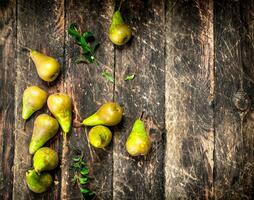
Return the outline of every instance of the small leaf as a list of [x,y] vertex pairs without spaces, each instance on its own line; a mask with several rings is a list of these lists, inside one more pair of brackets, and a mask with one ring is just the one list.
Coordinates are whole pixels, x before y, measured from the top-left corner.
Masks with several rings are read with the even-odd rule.
[[72,178],[71,182],[76,182],[78,178],[78,176],[76,175]]
[[85,39],[88,43],[88,40],[91,39],[89,38],[94,39],[93,33],[88,31],[84,33],[82,34],[84,35],[82,35]]
[[72,160],[76,162],[80,161],[81,158],[79,157],[74,157]]
[[80,192],[83,194],[87,194],[90,193],[90,190],[86,188],[80,188]]
[[86,175],[90,174],[89,173],[89,170],[86,168],[84,168],[80,170],[80,173],[85,176]]
[[104,71],[103,73],[102,71],[102,76],[108,80],[109,81],[113,83],[114,83],[114,81],[113,76],[109,73]]
[[69,28],[68,29],[68,33],[78,42],[81,36],[80,35],[77,29],[77,28],[76,24],[71,24]]
[[135,74],[131,74],[133,75],[127,75],[124,80],[126,81],[131,80],[133,80],[135,78]]
[[79,183],[82,185],[87,183],[88,182],[88,178],[79,178]]

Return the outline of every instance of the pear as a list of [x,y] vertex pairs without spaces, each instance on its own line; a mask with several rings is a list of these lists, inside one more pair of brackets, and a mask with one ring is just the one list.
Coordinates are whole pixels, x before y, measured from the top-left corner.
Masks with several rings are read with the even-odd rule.
[[116,45],[123,45],[129,41],[131,37],[132,33],[132,31],[130,27],[124,23],[122,16],[120,11],[118,10],[119,11],[114,12],[108,35],[109,35],[110,40]]
[[33,133],[29,147],[29,153],[32,154],[33,154],[40,148],[49,140],[56,135],[57,132],[59,127],[58,121],[54,118],[46,114],[41,114],[35,119],[34,124]]
[[117,103],[113,102],[108,102],[104,104],[98,109],[98,111],[89,117],[85,119],[84,119],[82,123],[87,126],[103,125],[110,126],[114,126],[118,124],[121,121],[123,113],[123,109]]
[[45,172],[41,173],[42,174],[38,174],[34,171],[36,170],[28,170],[26,173],[26,181],[28,186],[30,190],[36,193],[42,193],[48,190],[51,185],[52,185],[53,181],[53,180],[50,174]]
[[126,144],[126,149],[128,153],[132,156],[145,155],[149,152],[151,145],[151,143],[149,135],[146,131],[144,125],[144,123],[139,119],[137,119],[134,124],[131,132],[129,136],[128,137]]
[[91,145],[97,148],[103,148],[107,146],[110,142],[112,138],[112,134],[109,128],[106,127],[101,125],[99,125],[94,127],[89,131],[88,138],[88,139]]
[[63,93],[57,93],[53,94],[48,97],[47,104],[50,111],[55,117],[58,121],[65,135],[70,131],[72,120],[72,109],[71,100],[69,96]]
[[48,96],[47,92],[36,86],[30,86],[24,91],[23,96],[23,102],[22,113],[22,117],[25,121],[26,120],[36,111],[42,108],[46,101]]
[[40,172],[50,170],[52,170],[56,168],[58,164],[58,156],[56,151],[48,147],[43,147],[41,148],[35,152],[33,159],[33,163],[34,169],[36,172],[40,174]]
[[45,55],[41,53],[34,50],[30,50],[30,56],[36,66],[37,72],[40,78],[45,81],[50,82],[54,81],[57,77],[60,71],[60,66],[59,62],[55,59],[51,57]]

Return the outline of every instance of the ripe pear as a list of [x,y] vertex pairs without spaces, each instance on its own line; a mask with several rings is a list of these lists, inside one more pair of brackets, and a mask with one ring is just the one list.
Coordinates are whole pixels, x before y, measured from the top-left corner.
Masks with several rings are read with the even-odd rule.
[[45,55],[41,53],[34,50],[30,50],[30,56],[36,66],[37,72],[40,78],[45,81],[50,82],[54,81],[57,77],[60,71],[60,66],[59,62],[55,59],[51,57]]
[[87,126],[103,125],[110,126],[114,126],[118,124],[121,121],[123,113],[123,109],[117,103],[113,102],[107,102],[100,107],[97,112],[85,119],[84,119],[82,123]]
[[30,190],[36,193],[42,193],[48,190],[51,185],[52,185],[53,181],[53,180],[50,174],[45,172],[41,173],[42,174],[38,174],[34,171],[36,170],[28,170],[26,173],[26,181],[28,186]]
[[42,108],[46,101],[48,96],[47,92],[36,86],[30,86],[24,91],[23,96],[23,102],[22,113],[22,117],[25,121],[26,120],[36,111]]
[[63,93],[57,93],[53,94],[48,97],[47,104],[50,111],[55,117],[58,121],[65,135],[70,131],[72,120],[72,109],[71,100],[69,96]]
[[54,118],[46,114],[41,114],[35,119],[34,123],[33,134],[30,142],[29,149],[29,153],[32,154],[33,154],[40,148],[49,140],[56,135],[57,132],[59,127],[58,121]]
[[116,45],[123,45],[129,41],[131,37],[132,33],[132,31],[130,27],[126,24],[124,23],[121,12],[119,10],[115,12],[114,12],[108,35],[109,35],[110,40]]
[[56,151],[48,147],[43,147],[41,148],[35,152],[33,159],[33,163],[34,169],[37,173],[39,173],[46,170],[52,170],[56,168],[58,164],[58,156]]
[[129,136],[128,137],[126,144],[126,149],[128,153],[132,156],[145,155],[149,152],[151,145],[151,143],[149,135],[146,131],[144,125],[144,123],[139,119],[137,119],[134,124],[131,132]]
[[103,148],[107,146],[110,142],[112,138],[112,134],[109,128],[106,127],[101,125],[99,125],[94,127],[89,131],[88,138],[88,139],[91,145],[97,148]]

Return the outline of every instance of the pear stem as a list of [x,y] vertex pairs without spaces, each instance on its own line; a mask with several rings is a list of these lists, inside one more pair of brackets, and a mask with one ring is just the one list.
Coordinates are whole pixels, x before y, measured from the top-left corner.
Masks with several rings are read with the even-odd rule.
[[142,112],[139,118],[141,121],[143,119],[145,112],[146,111],[142,111]]
[[124,0],[121,0],[119,4],[119,6],[117,10],[120,11],[122,4]]
[[23,46],[20,47],[25,50],[30,52],[32,50],[30,48]]
[[27,130],[26,129],[26,120],[24,120],[23,127],[23,131]]
[[73,121],[73,127],[75,128],[79,128],[83,126],[83,124],[81,122],[77,121]]

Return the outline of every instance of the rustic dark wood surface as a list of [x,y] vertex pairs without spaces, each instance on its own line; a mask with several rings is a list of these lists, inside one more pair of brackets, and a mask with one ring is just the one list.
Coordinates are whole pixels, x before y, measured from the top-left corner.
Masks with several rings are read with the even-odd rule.
[[[252,199],[254,195],[254,40],[254,0],[137,0],[123,1],[121,10],[126,21],[133,29],[133,39],[124,47],[116,47],[109,41],[107,34],[112,14],[121,2],[112,0],[75,0],[71,1],[57,0],[38,1],[12,0],[0,0],[0,199],[63,199],[80,199],[79,190],[71,184],[72,172],[69,167],[76,147],[83,151],[93,178],[91,188],[97,193],[97,199],[133,200],[186,199]],[[49,111],[45,108],[38,112],[27,122],[26,131],[23,131],[23,121],[21,117],[22,95],[25,88],[31,85],[38,85],[52,93],[59,91],[66,92],[72,97],[74,121],[79,121],[91,114],[104,102],[116,100],[124,107],[124,118],[120,125],[111,129],[114,133],[113,140],[105,150],[96,150],[87,143],[88,128],[73,128],[66,141],[60,133],[47,144],[58,152],[61,160],[60,166],[52,172],[54,176],[54,185],[48,192],[38,195],[29,191],[25,182],[25,171],[31,168],[33,158],[27,153],[35,116]],[[92,31],[101,44],[96,56],[101,61],[114,76],[115,84],[110,83],[101,76],[104,66],[78,64],[74,62],[80,51],[66,31],[71,23],[77,23],[81,31]],[[144,110],[145,123],[153,142],[151,151],[146,157],[132,158],[125,152],[124,145],[135,118],[139,117]],[[61,74],[55,82],[48,85],[38,78],[35,68],[23,47],[35,49],[57,58],[62,66]],[[133,81],[125,82],[122,77],[133,73],[137,75]]]

